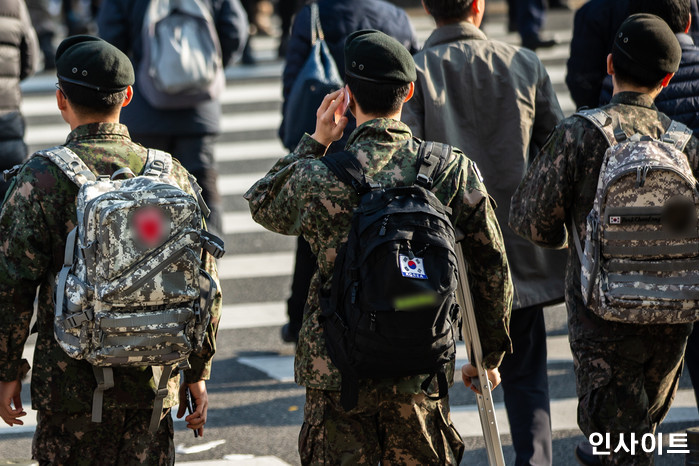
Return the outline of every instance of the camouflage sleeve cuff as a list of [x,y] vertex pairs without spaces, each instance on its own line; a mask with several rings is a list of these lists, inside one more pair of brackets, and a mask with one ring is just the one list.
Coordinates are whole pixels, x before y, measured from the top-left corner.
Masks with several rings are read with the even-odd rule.
[[293,153],[301,157],[306,156],[313,156],[317,158],[321,157],[326,153],[327,147],[322,144],[314,139],[307,133],[305,133],[297,145]]
[[30,369],[30,365],[26,359],[22,359],[22,360],[12,363],[7,367],[0,370],[0,381],[7,382],[18,380],[22,380],[26,376]]
[[191,354],[189,357],[190,369],[184,371],[184,375],[185,383],[194,383],[203,380],[207,380],[210,378],[211,366],[211,362],[203,359],[195,354]]
[[504,357],[505,353],[503,350],[498,352],[494,352],[484,356],[483,363],[486,369],[491,369],[499,367]]

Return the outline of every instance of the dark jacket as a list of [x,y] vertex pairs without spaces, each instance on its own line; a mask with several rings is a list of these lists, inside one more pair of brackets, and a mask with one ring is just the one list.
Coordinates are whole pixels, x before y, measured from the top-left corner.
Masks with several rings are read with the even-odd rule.
[[[628,0],[590,0],[577,11],[574,18],[574,26],[569,59],[567,63],[567,69],[566,82],[572,98],[577,107],[584,107],[594,108],[598,106],[602,83],[606,76],[606,59],[611,50],[613,42],[613,36],[627,16]],[[697,0],[691,0],[690,4],[691,21],[690,34],[695,42],[699,39],[699,8]]]
[[[699,136],[699,48],[694,43],[689,35],[682,33],[676,35],[682,49],[682,56],[679,69],[670,81],[667,87],[662,90],[655,100],[655,104],[657,108],[671,118],[687,125],[693,132],[695,136]],[[613,89],[612,77],[608,75],[604,80],[600,98],[600,105],[605,105],[611,101]]]
[[[142,96],[136,82],[133,99],[130,104],[121,111],[121,122],[127,125],[131,133],[150,134],[214,134],[218,132],[221,110],[220,101],[204,102],[192,108],[171,110],[154,109]],[[98,26],[100,36],[120,49],[130,57],[137,74],[143,51],[142,31],[143,21],[149,2],[140,0],[103,0],[98,17]],[[238,0],[210,0],[213,16],[221,45],[223,66],[227,66],[235,53],[242,49],[247,39],[248,31],[247,17]]]
[[[318,0],[320,21],[327,43],[340,73],[344,78],[344,43],[347,36],[355,31],[363,29],[375,29],[383,32],[399,41],[413,54],[418,51],[418,43],[414,29],[405,11],[383,0]],[[283,73],[283,115],[286,107],[286,102],[294,82],[311,51],[311,34],[310,7],[306,6],[296,15],[288,45]],[[333,144],[333,148],[343,149],[351,131],[356,127],[356,121],[348,111],[349,122],[340,141]],[[283,134],[283,121],[280,130],[280,138]]]
[[502,230],[515,289],[513,310],[563,300],[564,290],[565,254],[537,247],[515,234],[507,225],[510,199],[522,178],[529,163],[544,144],[548,135],[563,116],[550,79],[542,63],[531,50],[488,39],[484,33],[471,23],[461,22],[437,28],[425,42],[423,50],[414,55],[418,77],[413,98],[404,105],[402,119],[418,138],[449,143],[459,148],[477,164],[489,193],[499,205],[495,212]]

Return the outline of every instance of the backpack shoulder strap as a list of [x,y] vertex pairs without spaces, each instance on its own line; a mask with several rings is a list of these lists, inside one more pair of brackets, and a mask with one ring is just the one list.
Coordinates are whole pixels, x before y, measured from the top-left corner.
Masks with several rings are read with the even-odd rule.
[[144,166],[142,174],[145,176],[150,176],[158,178],[166,176],[171,173],[173,164],[171,155],[168,153],[160,150],[148,148],[148,150],[146,162]]
[[95,181],[96,177],[86,164],[70,149],[65,146],[57,146],[52,148],[39,151],[34,154],[48,159],[60,168],[66,175],[69,179],[79,187],[89,181]]
[[688,142],[693,134],[691,129],[682,123],[674,120],[672,120],[667,130],[661,137],[661,141],[665,142],[674,146],[678,151],[683,151]]
[[324,41],[324,33],[320,21],[318,2],[314,1],[309,5],[310,11],[311,37],[311,45],[315,44],[317,40]]
[[605,137],[609,146],[613,145],[620,141],[626,140],[626,136],[619,126],[614,127],[612,117],[604,111],[598,108],[593,109],[587,109],[579,110],[575,115],[585,119],[595,125]]
[[421,186],[429,190],[432,188],[435,179],[440,175],[449,161],[452,150],[452,146],[438,142],[428,141],[422,141],[418,150],[417,167],[417,174],[416,183]]
[[371,178],[366,177],[363,168],[355,155],[348,151],[343,151],[324,156],[319,160],[324,164],[336,175],[338,179],[348,185],[353,187],[356,192],[361,195],[376,187]]

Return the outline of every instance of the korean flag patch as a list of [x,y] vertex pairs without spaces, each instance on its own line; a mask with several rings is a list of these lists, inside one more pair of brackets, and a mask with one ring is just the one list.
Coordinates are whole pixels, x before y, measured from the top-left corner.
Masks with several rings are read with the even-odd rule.
[[420,279],[427,279],[426,271],[425,271],[423,259],[415,257],[411,258],[405,255],[399,255],[400,264],[401,272],[404,277]]

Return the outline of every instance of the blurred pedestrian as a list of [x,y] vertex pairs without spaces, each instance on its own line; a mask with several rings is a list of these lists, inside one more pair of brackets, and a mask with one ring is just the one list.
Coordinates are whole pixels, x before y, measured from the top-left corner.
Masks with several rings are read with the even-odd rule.
[[418,138],[445,142],[460,148],[477,164],[490,193],[497,203],[496,214],[503,233],[515,291],[510,326],[513,353],[505,356],[500,367],[505,402],[517,465],[552,465],[552,440],[547,365],[546,331],[543,310],[544,305],[563,301],[564,289],[565,253],[537,247],[519,236],[507,226],[510,200],[529,164],[563,115],[547,72],[534,52],[490,39],[479,29],[487,0],[423,0],[426,9],[438,26],[427,39],[422,50],[415,55],[417,78],[414,97],[405,104],[402,119]]
[[543,28],[546,16],[546,0],[508,0],[508,30],[512,32],[517,31],[521,39],[521,46],[534,50],[541,48],[549,48],[555,46],[558,42],[554,39],[550,37],[545,37],[541,32]]
[[[2,53],[0,63],[0,128],[0,174],[18,164],[22,163],[27,156],[27,148],[24,141],[25,123],[21,110],[21,95],[20,82],[33,74],[36,70],[39,57],[38,41],[25,2],[21,0],[0,0],[0,49]],[[10,184],[0,177],[0,206]]]

